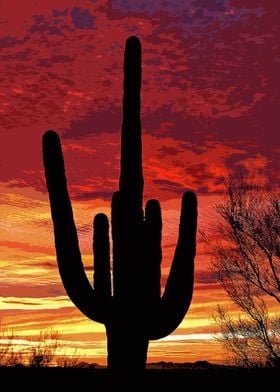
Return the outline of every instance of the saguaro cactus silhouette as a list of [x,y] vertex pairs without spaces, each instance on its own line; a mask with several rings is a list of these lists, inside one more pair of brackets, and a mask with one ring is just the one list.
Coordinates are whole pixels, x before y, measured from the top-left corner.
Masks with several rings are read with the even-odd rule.
[[140,106],[141,74],[141,45],[137,37],[129,37],[126,43],[124,62],[124,79],[123,116],[121,142],[121,168],[119,186],[119,191],[113,195],[112,202],[113,281],[111,288],[110,269],[109,219],[103,214],[97,214],[94,219],[94,234],[93,239],[94,267],[93,288],[88,280],[83,267],[72,209],[67,187],[63,158],[59,137],[54,131],[47,131],[43,137],[43,154],[47,186],[49,193],[52,217],[54,226],[55,242],[59,271],[65,288],[71,300],[90,319],[104,324],[106,328],[108,356],[108,367],[115,370],[123,366],[138,370],[145,368],[149,340],[161,338],[169,334],[179,325],[188,309],[192,298],[193,286],[196,229],[197,213],[197,203],[195,193],[187,192],[183,195],[178,240],[173,261],[163,296],[160,289],[161,239],[162,220],[160,206],[158,200],[149,200],[143,212],[143,186]]

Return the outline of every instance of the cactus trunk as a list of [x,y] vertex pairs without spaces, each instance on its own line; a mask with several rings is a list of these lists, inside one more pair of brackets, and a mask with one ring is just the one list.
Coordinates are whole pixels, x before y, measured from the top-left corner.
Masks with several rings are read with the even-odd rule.
[[140,104],[141,80],[141,45],[137,37],[130,37],[126,43],[124,68],[123,123],[122,121],[121,156],[119,190],[113,195],[112,205],[113,284],[111,288],[109,224],[108,219],[104,214],[98,214],[94,219],[93,251],[94,255],[94,267],[93,288],[84,272],[66,179],[62,152],[58,135],[52,131],[46,132],[43,138],[43,154],[46,180],[49,194],[55,237],[55,244],[59,269],[63,284],[70,298],[85,315],[95,321],[103,323],[106,327],[108,356],[108,367],[113,370],[119,370],[124,366],[132,371],[142,371],[145,367],[149,340],[162,338],[170,333],[179,325],[187,311],[191,301],[193,288],[194,262],[196,241],[197,201],[194,193],[186,192],[183,197],[178,240],[173,261],[163,296],[161,296],[160,283],[161,275],[160,266],[162,257],[161,244],[161,235],[162,225],[160,203],[156,200],[149,200],[143,211],[143,186]]
[[[107,350],[108,354],[107,359],[108,369],[122,375],[122,371],[129,372],[141,372],[145,370],[148,346],[148,338],[143,336],[143,331],[141,331],[139,327],[134,328],[131,319],[127,317],[121,321],[117,320],[113,321],[110,325],[106,326],[107,342]],[[123,323],[127,322],[127,324]]]

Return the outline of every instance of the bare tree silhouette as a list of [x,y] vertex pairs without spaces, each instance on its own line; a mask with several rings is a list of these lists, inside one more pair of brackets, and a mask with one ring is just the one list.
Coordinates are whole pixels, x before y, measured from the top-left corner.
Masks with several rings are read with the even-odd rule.
[[84,272],[70,199],[68,193],[62,153],[58,135],[52,131],[45,132],[43,139],[43,154],[46,180],[49,193],[54,230],[56,251],[60,274],[65,288],[70,298],[83,313],[93,320],[105,324],[108,343],[108,368],[119,371],[124,365],[131,370],[141,370],[145,368],[149,340],[162,338],[172,332],[181,322],[189,307],[192,297],[196,241],[197,203],[195,194],[187,191],[183,197],[178,240],[173,262],[163,296],[160,292],[161,236],[162,225],[160,203],[156,200],[149,200],[143,212],[143,186],[140,108],[141,74],[141,46],[138,37],[129,37],[126,43],[124,62],[124,80],[123,113],[121,144],[121,167],[119,189],[113,196],[112,203],[113,277],[113,289],[110,280],[110,250],[108,218],[103,214],[96,215],[94,219],[94,236],[93,241],[94,263],[94,282],[93,289]]
[[214,316],[216,323],[220,326],[221,334],[218,339],[238,364],[242,364],[248,367],[259,365],[265,365],[280,366],[280,319],[279,315],[269,315],[267,298],[280,304],[280,215],[279,192],[257,184],[255,180],[247,179],[241,172],[237,177],[229,176],[226,181],[226,190],[224,200],[214,207],[223,220],[212,226],[209,233],[203,236],[207,250],[212,260],[212,269],[218,277],[221,284],[231,299],[241,310],[240,316],[236,319],[232,318],[225,308],[219,306]]

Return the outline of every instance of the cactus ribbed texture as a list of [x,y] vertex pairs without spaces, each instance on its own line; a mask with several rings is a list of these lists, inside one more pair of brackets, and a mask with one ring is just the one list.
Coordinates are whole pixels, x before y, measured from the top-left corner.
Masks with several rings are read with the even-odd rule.
[[162,338],[176,329],[186,313],[191,301],[193,289],[195,246],[197,214],[197,203],[195,193],[187,192],[183,195],[178,240],[169,276],[162,297],[160,290],[160,266],[162,257],[161,244],[161,235],[162,225],[160,203],[156,200],[149,200],[143,212],[143,185],[140,104],[141,80],[141,46],[138,37],[129,37],[126,43],[124,66],[123,118],[121,144],[121,167],[119,191],[114,194],[112,200],[113,281],[112,288],[110,276],[110,247],[108,218],[103,214],[95,215],[94,222],[93,251],[94,255],[94,271],[93,288],[88,280],[83,267],[70,199],[68,193],[62,152],[59,137],[54,131],[47,131],[43,137],[43,154],[47,186],[49,193],[52,217],[54,226],[55,242],[59,270],[63,284],[71,300],[89,319],[105,324],[108,344],[108,368],[118,371],[123,366],[132,370],[141,370],[145,368],[149,340]]

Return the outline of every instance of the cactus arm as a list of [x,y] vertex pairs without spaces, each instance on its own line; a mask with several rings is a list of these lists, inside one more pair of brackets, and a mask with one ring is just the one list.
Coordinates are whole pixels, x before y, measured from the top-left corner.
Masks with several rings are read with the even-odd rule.
[[106,215],[102,213],[95,215],[93,229],[94,234],[93,239],[94,268],[94,275],[93,279],[94,283],[94,291],[96,295],[100,301],[105,301],[105,305],[110,300],[111,296],[111,289],[110,266],[110,253],[109,230],[109,224],[108,219]]
[[146,278],[144,284],[146,293],[147,301],[150,305],[152,312],[153,306],[158,306],[161,293],[161,289],[160,282],[161,272],[160,267],[162,259],[161,241],[162,233],[162,221],[160,203],[156,200],[150,200],[146,203],[145,214],[145,238],[146,250],[148,257],[145,258],[146,262]]
[[59,137],[54,131],[47,131],[43,137],[43,156],[47,186],[49,194],[51,209],[51,213],[54,226],[55,244],[59,269],[63,284],[69,297],[78,308],[88,317],[99,322],[104,322],[106,309],[102,309],[99,305],[93,289],[88,280],[84,270],[80,252],[77,233],[74,221],[71,203],[68,192],[62,152]]
[[170,272],[162,298],[158,312],[155,312],[155,316],[151,325],[149,339],[159,339],[168,335],[175,330],[183,319],[188,309],[192,299],[194,272],[194,260],[196,249],[197,206],[197,200],[195,194],[191,192],[186,192],[183,197],[182,204],[179,231],[179,235],[174,257]]

